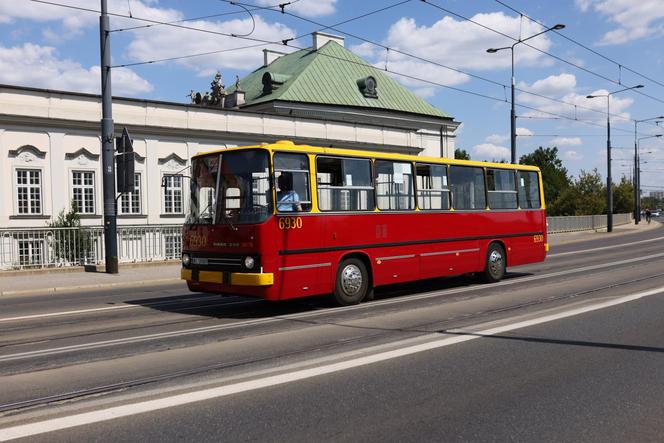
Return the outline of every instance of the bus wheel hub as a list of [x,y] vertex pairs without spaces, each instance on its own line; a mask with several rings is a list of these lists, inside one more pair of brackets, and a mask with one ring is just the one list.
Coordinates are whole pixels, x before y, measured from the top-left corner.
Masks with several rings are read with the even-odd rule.
[[349,295],[353,295],[359,292],[362,286],[362,274],[359,268],[352,264],[344,268],[341,274],[341,281],[344,292]]

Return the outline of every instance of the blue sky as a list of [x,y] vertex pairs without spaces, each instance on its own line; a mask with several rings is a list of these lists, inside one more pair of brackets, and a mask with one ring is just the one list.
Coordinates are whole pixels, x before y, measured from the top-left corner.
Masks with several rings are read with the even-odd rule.
[[[643,89],[620,93],[611,98],[614,177],[631,174],[634,140],[634,120],[664,115],[664,78],[663,74],[664,12],[660,0],[575,0],[543,1],[503,0],[507,5],[549,26],[559,23],[567,25],[560,33],[603,55],[597,55],[550,31],[528,43],[565,61],[559,60],[521,44],[516,47],[517,103],[534,109],[517,107],[518,155],[525,154],[540,146],[557,146],[570,173],[595,169],[606,176],[606,99],[586,100],[587,94],[601,94],[642,83]],[[509,156],[509,99],[510,68],[509,51],[488,55],[486,48],[508,46],[514,41],[496,32],[522,39],[545,29],[494,0],[412,0],[340,26],[333,33],[345,32],[418,57],[414,58],[346,35],[346,46],[380,68],[409,76],[393,75],[406,86],[463,123],[458,133],[457,146],[469,151],[474,159],[489,160]],[[154,26],[112,32],[113,65],[122,65],[262,44],[259,42],[217,34],[245,35],[253,31],[249,37],[265,41],[278,41],[321,29],[306,18],[329,26],[400,1],[298,0],[284,8],[301,18],[266,9],[252,10],[253,18],[240,7],[223,0],[176,1],[160,0],[108,0],[111,13],[166,22],[196,18],[181,25],[212,31],[207,33],[166,26]],[[99,91],[98,14],[23,0],[0,0],[0,83],[86,92]],[[190,90],[207,90],[214,72],[221,71],[227,86],[262,64],[262,47],[283,50],[288,48],[272,45],[114,69],[113,78],[114,95],[184,102]],[[644,191],[663,189],[664,137],[641,140]],[[111,28],[124,29],[148,24],[139,20],[112,16]],[[98,10],[101,2],[89,0],[52,0],[57,3]],[[652,122],[639,124],[639,138],[664,132]],[[246,5],[275,6],[275,0],[243,0]],[[294,47],[311,46],[310,35],[291,42]],[[437,85],[445,85],[498,99],[491,99]]]

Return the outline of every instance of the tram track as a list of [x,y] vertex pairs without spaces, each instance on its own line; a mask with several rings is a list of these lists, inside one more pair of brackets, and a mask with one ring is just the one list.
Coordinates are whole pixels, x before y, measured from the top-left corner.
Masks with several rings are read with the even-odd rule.
[[[238,329],[257,326],[266,326],[281,322],[305,320],[322,316],[331,316],[362,310],[401,305],[415,301],[419,301],[454,295],[476,292],[489,288],[493,291],[508,286],[530,283],[552,278],[582,274],[591,271],[604,270],[619,266],[632,265],[664,258],[664,252],[645,256],[598,264],[583,267],[503,280],[488,287],[476,285],[466,287],[438,290],[410,295],[406,295],[376,300],[372,302],[348,307],[336,307],[276,316],[191,328],[105,340],[96,341],[73,345],[55,347],[8,354],[0,355],[0,363],[46,357],[76,352],[96,350],[123,345],[129,345],[162,340]],[[37,340],[2,344],[5,349],[14,346],[28,346],[46,343],[43,338]],[[59,340],[79,337],[78,333],[77,335],[59,337]],[[94,334],[82,334],[80,337],[87,337]],[[190,324],[191,319],[181,321]],[[257,303],[254,299],[247,303]],[[158,324],[150,327],[164,326]],[[239,306],[245,302],[237,302]],[[474,298],[481,297],[478,293]],[[140,327],[135,330],[144,329]],[[117,328],[112,331],[117,332]],[[51,343],[55,340],[46,342]]]
[[[199,376],[216,372],[283,360],[327,351],[341,353],[345,347],[356,345],[375,346],[377,341],[381,346],[390,345],[389,341],[381,340],[394,334],[396,329],[354,326],[339,323],[339,326],[359,328],[373,333],[341,340],[335,340],[297,349],[292,351],[275,353],[257,358],[246,358],[183,370],[176,371],[114,383],[99,385],[88,388],[29,399],[0,404],[0,417],[7,417],[30,410],[58,404],[83,400],[92,397],[106,396],[134,389],[176,380],[184,380],[190,377]],[[411,334],[410,339],[427,336],[436,332],[445,333],[447,329],[463,327],[459,322],[470,323],[477,323],[499,314],[508,314],[528,308],[570,301],[586,295],[623,287],[652,280],[664,278],[664,272],[615,283],[514,304],[484,311],[416,324],[397,331]],[[396,341],[403,341],[402,337]]]

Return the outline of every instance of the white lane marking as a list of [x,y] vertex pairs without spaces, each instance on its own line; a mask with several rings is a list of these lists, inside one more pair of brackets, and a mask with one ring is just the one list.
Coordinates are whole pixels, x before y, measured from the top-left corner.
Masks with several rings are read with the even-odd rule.
[[617,244],[618,245],[612,245],[600,247],[568,252],[561,253],[547,254],[547,257],[558,257],[563,256],[583,253],[601,250],[611,249],[634,245],[664,240],[664,237],[657,237],[657,238],[638,241],[634,242]]
[[121,305],[105,307],[76,310],[37,314],[4,318],[0,318],[0,323],[3,322],[52,317],[71,315],[120,309],[133,309],[143,307],[155,307],[181,303],[208,299],[216,296],[207,296],[203,297],[187,298],[186,300],[148,303],[141,305]]
[[[274,322],[306,318],[311,318],[323,315],[327,315],[340,311],[350,311],[371,308],[375,306],[382,306],[432,298],[441,296],[475,291],[479,290],[477,285],[449,290],[437,291],[409,296],[405,296],[346,307],[330,308],[318,311],[293,314],[262,319],[250,320],[222,325],[218,325],[131,337],[70,346],[11,354],[0,356],[0,362],[11,361],[34,357],[59,354],[69,352],[100,348],[118,345],[138,343],[172,337],[176,337],[238,328],[247,326],[268,324]],[[612,266],[622,265],[664,257],[664,252],[651,255],[602,264],[532,276],[503,281],[493,284],[492,287],[499,287],[540,280],[548,278],[580,273]]]
[[439,333],[430,335],[437,338],[427,342],[320,366],[256,379],[157,399],[119,406],[33,423],[0,429],[0,441],[6,441],[120,418],[232,395],[239,393],[275,386],[399,358],[485,337],[558,320],[622,304],[664,292],[664,286],[624,296],[616,299],[527,320],[483,330],[475,330],[471,327],[461,330],[454,330],[449,332],[473,334],[441,338]]

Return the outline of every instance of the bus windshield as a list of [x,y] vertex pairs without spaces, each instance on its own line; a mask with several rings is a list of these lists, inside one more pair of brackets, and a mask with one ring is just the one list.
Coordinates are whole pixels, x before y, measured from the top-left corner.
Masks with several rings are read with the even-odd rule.
[[271,197],[267,151],[255,149],[202,156],[192,159],[191,201],[188,224],[214,224],[219,223],[242,224],[259,223],[265,220],[271,212]]

